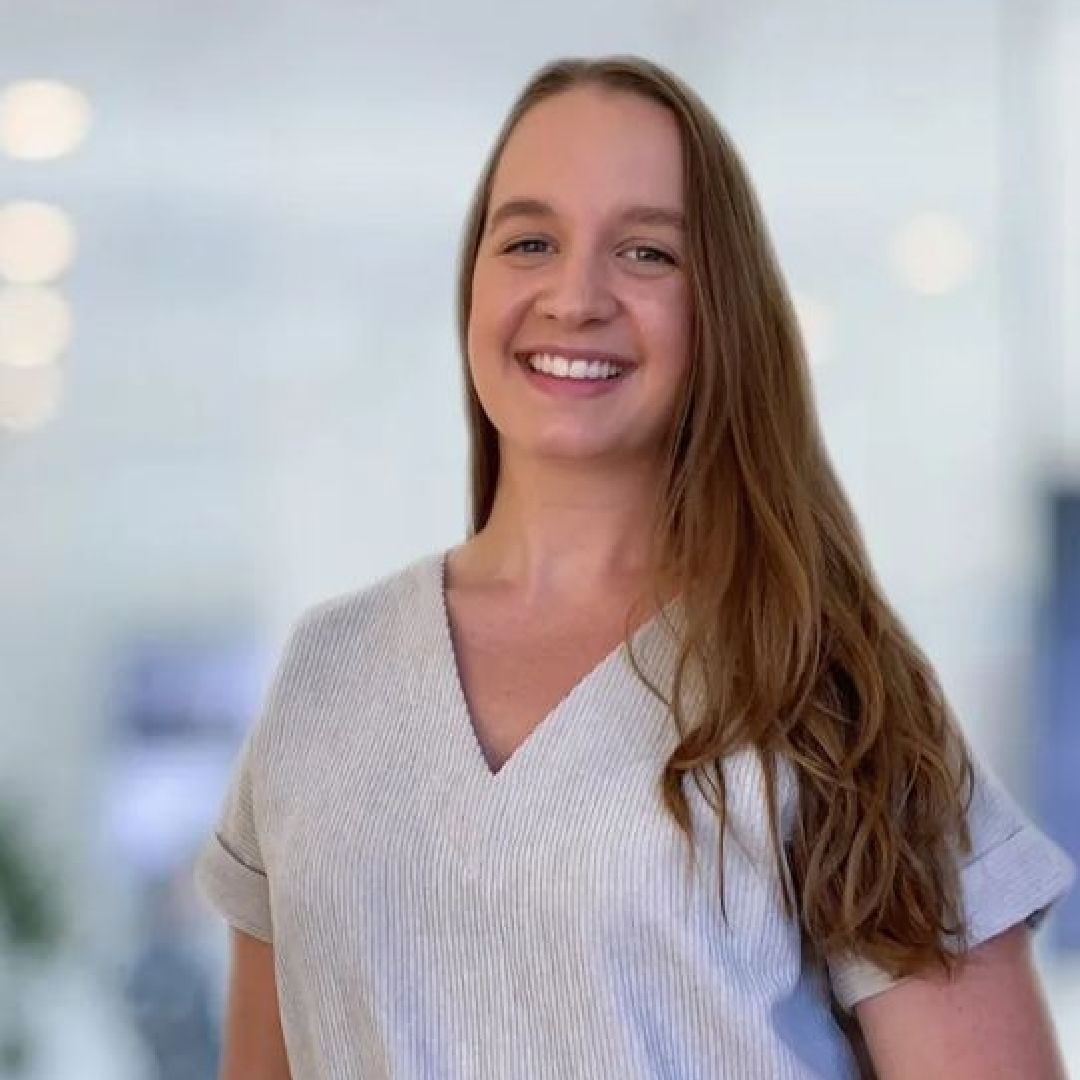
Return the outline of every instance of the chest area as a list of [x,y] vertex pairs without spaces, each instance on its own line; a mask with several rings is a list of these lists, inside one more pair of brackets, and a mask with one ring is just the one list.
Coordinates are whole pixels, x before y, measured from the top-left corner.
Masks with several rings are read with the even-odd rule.
[[464,711],[491,770],[498,771],[540,726],[546,723],[591,680],[614,662],[623,642],[625,623],[611,614],[585,625],[572,618],[546,620],[497,617],[461,604],[452,609],[450,633],[454,658],[454,674]]
[[[663,805],[656,785],[658,761],[644,758],[612,768],[595,759],[579,774],[566,773],[551,782],[487,788],[487,797],[468,785],[385,801],[383,789],[358,792],[358,784],[325,775],[309,786],[318,799],[295,803],[271,833],[271,878],[275,922],[287,939],[306,939],[311,950],[325,949],[318,928],[349,927],[347,938],[363,953],[390,948],[389,967],[424,943],[484,940],[508,950],[503,960],[527,970],[540,956],[567,966],[542,980],[546,986],[566,978],[569,968],[651,983],[656,977],[678,979],[683,964],[700,965],[705,980],[721,977],[752,985],[787,981],[798,972],[797,928],[784,924],[755,764],[745,755],[729,762],[730,824],[739,834],[725,845],[726,916],[719,897],[718,818],[692,784],[687,790],[697,852],[696,861],[687,863],[686,839]],[[354,957],[342,966],[341,979],[350,979],[365,965]]]

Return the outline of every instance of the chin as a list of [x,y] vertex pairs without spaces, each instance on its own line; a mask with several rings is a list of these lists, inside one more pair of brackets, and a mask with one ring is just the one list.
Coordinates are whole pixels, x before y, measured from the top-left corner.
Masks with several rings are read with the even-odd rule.
[[535,459],[547,459],[564,463],[576,461],[587,462],[607,457],[614,459],[627,454],[626,448],[616,443],[583,433],[580,437],[555,437],[535,440],[524,445],[518,443],[518,454]]

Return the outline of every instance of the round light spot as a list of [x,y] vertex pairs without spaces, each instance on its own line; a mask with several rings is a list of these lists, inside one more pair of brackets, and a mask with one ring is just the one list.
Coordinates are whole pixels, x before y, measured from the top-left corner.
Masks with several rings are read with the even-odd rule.
[[16,367],[33,367],[53,362],[69,344],[72,332],[72,319],[68,304],[61,294],[52,289],[36,286],[9,286],[0,291],[0,363]]
[[944,214],[927,212],[912,217],[895,232],[890,245],[890,259],[899,278],[908,288],[923,294],[938,295],[953,291],[971,276],[976,260],[974,243],[966,227],[954,217]]
[[26,432],[42,426],[56,414],[62,396],[64,373],[58,364],[48,364],[32,368],[19,368],[0,365],[0,427],[15,432]]
[[0,95],[0,147],[14,158],[31,161],[49,160],[61,157],[73,151],[85,138],[90,125],[91,111],[87,97],[72,86],[56,80],[32,79],[12,83]]
[[56,279],[71,265],[75,251],[75,231],[69,217],[63,210],[46,203],[30,201],[15,201],[0,206],[0,276],[13,283],[24,284],[42,284]]
[[818,366],[829,358],[832,350],[834,317],[832,309],[822,302],[805,294],[794,293],[792,297],[809,361],[812,366]]

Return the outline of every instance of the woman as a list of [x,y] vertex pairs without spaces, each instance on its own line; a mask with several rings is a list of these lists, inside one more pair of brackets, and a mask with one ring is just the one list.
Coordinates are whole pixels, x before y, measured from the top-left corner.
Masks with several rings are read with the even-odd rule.
[[1070,885],[1075,868],[970,755],[930,667],[883,597],[818,432],[797,324],[745,172],[707,108],[676,76],[642,58],[557,61],[534,75],[511,110],[480,181],[463,236],[459,314],[471,456],[471,527],[468,541],[306,611],[291,635],[262,712],[243,749],[218,829],[199,857],[201,886],[234,928],[223,1077],[361,1078],[764,1078],[847,1077],[1053,1078],[1064,1075],[1032,965],[1027,930]]

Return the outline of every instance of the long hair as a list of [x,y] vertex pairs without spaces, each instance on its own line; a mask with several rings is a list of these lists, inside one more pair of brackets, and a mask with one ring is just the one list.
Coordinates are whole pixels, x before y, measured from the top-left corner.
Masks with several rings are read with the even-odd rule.
[[[674,584],[684,619],[669,707],[680,739],[660,778],[665,805],[691,842],[691,818],[682,780],[688,772],[720,816],[721,896],[727,795],[722,761],[731,751],[753,748],[766,780],[769,824],[788,916],[799,920],[805,938],[820,957],[850,954],[872,961],[899,978],[934,964],[950,972],[967,943],[955,853],[972,849],[966,818],[975,780],[971,755],[930,664],[888,603],[873,572],[859,526],[829,460],[817,421],[805,351],[792,305],[748,175],[731,141],[698,95],[673,73],[638,56],[619,55],[596,58],[562,57],[534,73],[510,109],[483,169],[467,216],[459,259],[457,309],[469,442],[469,524],[472,535],[483,528],[491,512],[499,473],[498,434],[483,410],[470,376],[467,347],[473,273],[499,157],[517,122],[536,103],[577,86],[635,94],[669,108],[681,133],[692,323],[689,371],[664,450],[665,467],[655,523],[657,595]],[[789,839],[780,836],[777,788],[780,759],[793,766],[799,793]],[[692,717],[684,715],[679,688],[692,670],[701,674],[705,703]]]

